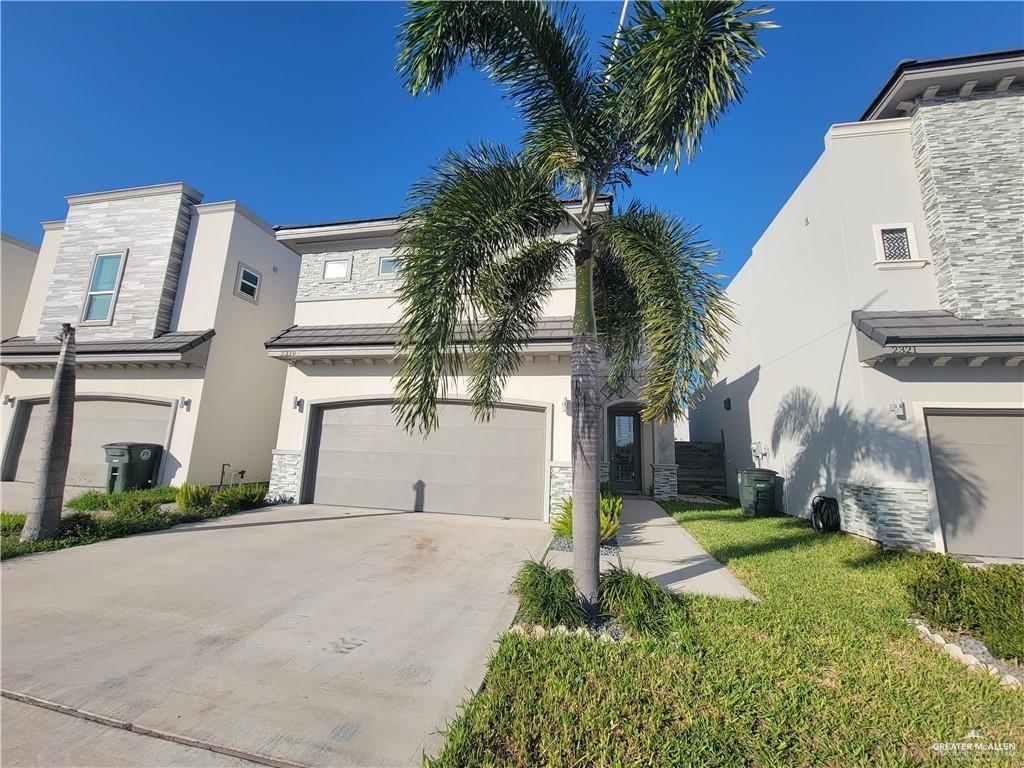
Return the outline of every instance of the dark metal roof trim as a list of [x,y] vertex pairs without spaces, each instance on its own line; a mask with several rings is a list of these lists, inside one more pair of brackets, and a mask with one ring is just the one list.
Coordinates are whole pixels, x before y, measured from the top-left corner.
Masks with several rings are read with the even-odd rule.
[[995,343],[1024,343],[1024,318],[988,319],[975,319],[959,318],[946,311],[908,311],[872,312],[857,310],[852,313],[851,320],[857,330],[881,346],[904,345]]
[[[282,231],[294,229],[300,229],[341,226],[387,222],[397,222],[401,218],[398,216],[386,216],[382,217],[375,217],[333,221],[304,224],[298,224],[276,225],[272,227],[274,231]],[[611,202],[613,199],[613,195],[607,194],[597,196],[598,202]],[[582,198],[570,198],[562,201],[566,204],[582,203]]]
[[[85,341],[76,343],[76,356],[123,354],[156,354],[183,353],[191,350],[212,339],[215,334],[214,328],[203,331],[167,333],[152,339],[95,341]],[[58,355],[60,350],[59,343],[37,342],[35,337],[13,337],[0,342],[0,354],[5,358],[23,356],[35,356]]]
[[885,98],[893,87],[905,73],[928,69],[936,67],[962,65],[992,61],[1024,55],[1024,49],[1008,49],[981,53],[919,61],[914,59],[905,59],[900,61],[887,81],[861,115],[858,121],[865,121]]
[[[293,326],[282,331],[265,343],[267,350],[287,348],[393,346],[398,340],[398,324],[353,324],[326,326]],[[562,342],[571,341],[573,336],[573,321],[571,317],[554,317],[541,319],[528,342]],[[463,326],[456,331],[456,342],[470,341],[467,327]]]

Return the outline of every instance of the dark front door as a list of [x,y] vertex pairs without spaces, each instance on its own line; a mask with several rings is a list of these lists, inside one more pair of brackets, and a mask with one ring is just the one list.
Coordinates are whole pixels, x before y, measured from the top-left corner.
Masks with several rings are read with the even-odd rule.
[[639,493],[641,488],[640,429],[640,419],[638,414],[609,411],[609,424],[610,458],[609,477],[611,486],[620,492]]

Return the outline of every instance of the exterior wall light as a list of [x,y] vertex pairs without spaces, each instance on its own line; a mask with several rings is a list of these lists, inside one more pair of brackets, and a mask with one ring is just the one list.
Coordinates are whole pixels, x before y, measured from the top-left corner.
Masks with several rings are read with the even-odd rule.
[[906,420],[906,406],[904,402],[901,398],[898,397],[889,404],[889,409],[897,419]]
[[179,408],[185,409],[190,411],[192,403],[192,399],[188,397],[179,398]]
[[293,399],[293,408],[298,411],[302,412],[304,408],[304,399],[294,396]]
[[2,398],[2,404],[5,405],[12,404],[15,402],[15,398],[8,394],[4,394]]
[[565,397],[562,401],[562,406],[565,414],[571,417],[572,413],[572,401],[570,397]]

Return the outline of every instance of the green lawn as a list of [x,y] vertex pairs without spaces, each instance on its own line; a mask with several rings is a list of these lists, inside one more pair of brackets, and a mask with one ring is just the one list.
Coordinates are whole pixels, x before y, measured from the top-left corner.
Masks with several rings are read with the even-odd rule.
[[[671,504],[666,507],[713,554],[723,561],[761,598],[760,604],[693,597],[672,638],[605,645],[582,637],[534,639],[505,635],[491,660],[483,691],[470,699],[449,729],[443,751],[428,764],[446,766],[773,766],[1003,765],[1024,763],[1024,694],[1002,689],[993,680],[976,676],[922,640],[903,622],[909,611],[903,580],[911,555],[885,554],[871,544],[843,535],[815,535],[803,521],[787,518],[746,519],[737,511]],[[931,743],[959,741],[972,728],[994,741],[1018,744],[1015,756],[933,754]]]

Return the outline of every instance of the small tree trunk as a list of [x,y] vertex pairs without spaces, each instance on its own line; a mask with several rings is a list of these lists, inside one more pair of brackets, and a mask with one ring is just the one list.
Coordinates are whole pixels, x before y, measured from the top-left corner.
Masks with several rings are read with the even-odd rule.
[[21,541],[36,541],[53,538],[59,533],[65,485],[69,461],[74,415],[75,391],[75,330],[70,324],[64,323],[60,337],[61,348],[55,371],[49,404],[49,410],[44,435],[43,453],[30,507],[21,536]]
[[575,586],[590,617],[596,616],[599,608],[598,584],[599,576],[599,528],[598,513],[599,479],[598,473],[600,416],[598,369],[601,347],[596,335],[593,295],[593,264],[590,231],[584,231],[578,236],[576,256],[576,301],[570,365],[572,396],[573,537],[573,562]]

